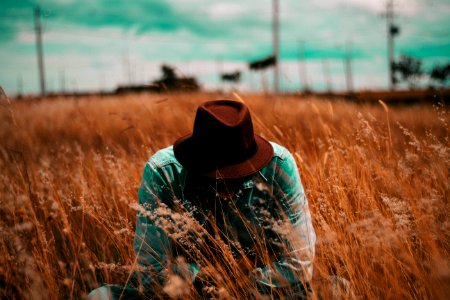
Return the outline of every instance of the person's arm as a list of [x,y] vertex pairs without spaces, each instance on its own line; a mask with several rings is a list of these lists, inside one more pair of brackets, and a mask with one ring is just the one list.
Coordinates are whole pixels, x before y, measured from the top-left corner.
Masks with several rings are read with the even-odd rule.
[[176,259],[172,255],[173,241],[161,224],[161,215],[158,210],[165,209],[169,209],[166,204],[173,200],[174,194],[170,183],[165,175],[156,165],[151,159],[145,166],[141,185],[138,192],[139,204],[137,212],[136,231],[133,245],[135,250],[137,263],[141,271],[134,274],[135,281],[146,290],[154,290],[163,285],[167,279],[167,274],[168,270],[188,280],[194,281],[199,269],[197,265],[193,264],[183,265],[178,265]]
[[[274,190],[273,196],[276,203],[282,211],[284,224],[278,228],[279,236],[283,243],[284,253],[280,259],[271,264],[253,271],[253,275],[260,289],[267,292],[285,289],[307,289],[307,285],[312,276],[316,237],[312,224],[307,201],[295,161],[291,154],[287,153],[286,157],[281,161],[275,175],[273,186]],[[275,227],[273,230],[278,231]]]

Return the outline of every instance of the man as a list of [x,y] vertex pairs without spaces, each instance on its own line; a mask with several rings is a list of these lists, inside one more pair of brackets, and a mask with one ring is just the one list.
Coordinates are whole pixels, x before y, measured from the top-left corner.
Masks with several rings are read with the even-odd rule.
[[90,298],[158,298],[167,296],[176,297],[218,297],[257,298],[262,295],[277,298],[303,299],[308,293],[314,255],[315,237],[307,202],[294,159],[287,149],[254,134],[250,112],[243,103],[229,100],[209,101],[199,106],[195,119],[193,133],[178,139],[173,146],[158,151],[146,164],[140,189],[136,232],[134,243],[139,270],[133,273],[125,287],[113,286],[99,288],[90,294]]

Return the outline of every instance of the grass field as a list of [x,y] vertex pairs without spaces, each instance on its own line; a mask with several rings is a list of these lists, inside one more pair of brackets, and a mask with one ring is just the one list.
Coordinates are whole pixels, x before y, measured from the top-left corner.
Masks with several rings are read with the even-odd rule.
[[[388,107],[382,103],[364,104],[291,97],[274,98],[258,95],[241,95],[253,113],[256,132],[287,147],[295,156],[308,198],[317,240],[313,283],[314,297],[329,298],[332,285],[340,284],[332,278],[344,278],[349,284],[340,283],[343,298],[368,299],[447,299],[450,294],[450,233],[449,172],[450,168],[449,107],[425,105]],[[134,95],[12,102],[2,99],[0,113],[0,298],[51,299],[80,299],[92,289],[106,283],[124,283],[134,265],[133,238],[136,212],[134,206],[144,164],[154,152],[173,143],[176,138],[190,132],[197,105],[203,101],[220,98],[236,98],[232,95],[192,94],[148,95]]]

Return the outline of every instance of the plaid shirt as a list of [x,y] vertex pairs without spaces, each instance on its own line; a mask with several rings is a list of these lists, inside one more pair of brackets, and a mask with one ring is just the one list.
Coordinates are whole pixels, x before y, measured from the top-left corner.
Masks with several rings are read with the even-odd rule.
[[[270,266],[259,266],[255,273],[260,275],[255,280],[263,286],[278,287],[286,283],[295,284],[302,280],[309,280],[312,275],[312,263],[314,255],[315,235],[304,191],[294,159],[287,149],[273,142],[274,154],[271,162],[259,172],[232,189],[234,193],[230,201],[214,199],[220,204],[221,222],[217,221],[217,225],[222,232],[233,232],[239,234],[230,234],[224,239],[237,240],[239,249],[249,255],[254,251],[254,242],[242,221],[242,215],[252,224],[264,229],[262,234],[269,243],[269,247],[284,254]],[[202,225],[206,223],[204,212],[213,209],[207,206],[203,211],[197,208],[208,201],[198,195],[208,195],[208,190],[214,191],[214,187],[196,186],[192,192],[187,170],[181,166],[175,158],[171,146],[157,152],[145,165],[142,182],[139,192],[139,205],[146,210],[138,213],[137,225],[134,246],[140,265],[146,267],[150,266],[157,271],[162,271],[166,262],[173,251],[173,240],[186,229],[175,220],[170,219],[168,226],[173,228],[160,228],[164,225],[158,219],[166,215],[167,210],[159,211],[162,203],[170,211],[176,203],[181,203],[186,212]],[[195,262],[190,262],[189,267],[192,280],[194,280],[200,268]],[[279,225],[281,219],[290,221],[288,228]],[[282,274],[285,280],[281,281],[272,276],[276,272]],[[236,249],[233,254],[239,255]],[[304,278],[298,278],[301,273]],[[210,198],[209,202],[216,202]],[[235,212],[240,212],[239,217]],[[279,249],[281,243],[283,249]]]
[[[244,256],[252,262],[254,268],[248,275],[262,293],[299,286],[303,290],[304,283],[311,279],[316,237],[312,224],[308,205],[295,161],[290,152],[276,143],[271,143],[274,149],[274,154],[271,160],[262,170],[232,186],[225,195],[221,195],[214,182],[193,180],[188,172],[175,158],[172,146],[161,150],[152,156],[145,166],[141,185],[138,193],[139,201],[134,248],[141,271],[134,272],[127,287],[122,291],[116,286],[109,291],[113,295],[134,295],[132,286],[142,286],[147,296],[161,288],[170,270],[194,282],[202,267],[198,263],[191,249],[193,244],[207,236],[221,237],[229,247],[231,255],[238,261]],[[205,229],[201,239],[197,239],[200,235],[196,225]],[[177,255],[185,256],[185,261],[174,259]],[[261,250],[266,254],[263,260],[260,256]],[[215,243],[205,242],[213,247]]]

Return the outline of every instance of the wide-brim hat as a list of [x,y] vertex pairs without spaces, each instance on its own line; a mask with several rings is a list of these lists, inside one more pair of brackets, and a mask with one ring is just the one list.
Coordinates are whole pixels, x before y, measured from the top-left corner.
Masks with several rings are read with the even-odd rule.
[[233,179],[249,176],[259,171],[271,161],[273,154],[273,147],[267,140],[260,136],[254,134],[252,119],[248,107],[240,102],[228,100],[218,100],[202,103],[197,110],[192,134],[181,137],[175,142],[173,147],[175,156],[183,167],[200,175],[213,178]]

